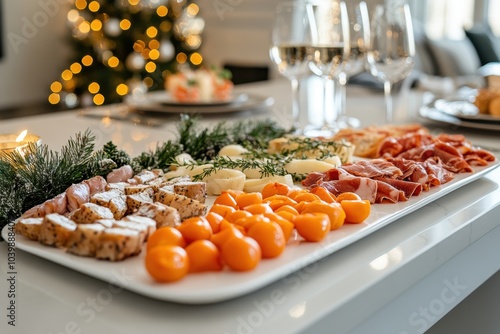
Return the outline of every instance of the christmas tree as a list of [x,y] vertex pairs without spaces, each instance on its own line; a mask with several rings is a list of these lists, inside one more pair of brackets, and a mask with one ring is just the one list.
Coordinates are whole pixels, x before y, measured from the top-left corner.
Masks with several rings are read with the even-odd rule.
[[202,62],[203,58],[197,51],[202,43],[201,34],[204,28],[204,21],[198,17],[199,8],[193,1],[185,0],[75,0],[73,6],[67,13],[68,24],[71,30],[73,49],[73,55],[68,67],[62,71],[60,80],[55,81],[50,85],[51,93],[48,99],[51,104],[60,104],[69,108],[120,102],[125,95],[163,89],[166,75],[176,70],[181,63],[197,68]]

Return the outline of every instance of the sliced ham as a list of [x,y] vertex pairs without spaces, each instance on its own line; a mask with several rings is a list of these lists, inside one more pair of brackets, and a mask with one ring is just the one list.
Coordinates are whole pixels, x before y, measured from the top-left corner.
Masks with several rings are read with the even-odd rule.
[[86,184],[89,186],[90,196],[95,195],[93,194],[99,193],[105,191],[105,188],[107,184],[106,180],[102,177],[100,176],[96,176],[82,182]]

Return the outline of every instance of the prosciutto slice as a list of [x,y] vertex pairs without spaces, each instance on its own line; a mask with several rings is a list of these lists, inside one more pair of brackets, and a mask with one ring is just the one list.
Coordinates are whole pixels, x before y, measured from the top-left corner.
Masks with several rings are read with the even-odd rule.
[[370,203],[375,203],[377,198],[378,183],[374,180],[367,178],[358,177],[352,176],[352,177],[340,179],[341,180],[332,180],[320,182],[317,186],[323,187],[331,193],[336,196],[340,195],[341,193],[348,192],[352,192],[357,194],[361,199],[370,201]]
[[353,175],[358,176],[373,178],[383,177],[386,178],[397,178],[403,175],[402,171],[392,163],[385,159],[374,159],[370,161],[364,161],[364,160],[349,164],[346,164],[341,167],[344,170]]
[[[408,199],[413,196],[417,196],[421,193],[423,189],[423,185],[421,183],[401,180],[396,179],[384,178],[382,179],[378,179],[378,181],[381,181],[386,183],[403,192],[406,199]],[[400,201],[403,199],[399,199]]]

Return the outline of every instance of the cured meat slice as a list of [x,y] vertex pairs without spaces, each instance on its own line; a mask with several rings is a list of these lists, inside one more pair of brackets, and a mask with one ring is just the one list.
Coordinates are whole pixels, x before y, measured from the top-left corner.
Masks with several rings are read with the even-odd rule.
[[428,185],[435,186],[439,185],[444,184],[450,181],[454,178],[454,174],[446,169],[441,165],[440,160],[435,158],[431,159],[426,160],[423,164],[424,167],[429,176]]
[[382,179],[379,179],[379,181],[382,181],[390,185],[403,192],[406,198],[408,199],[413,196],[417,196],[421,193],[423,189],[423,185],[421,183],[402,180],[386,178]]
[[357,177],[353,176],[348,178],[344,178],[340,180],[333,180],[321,182],[318,185],[327,189],[331,193],[336,196],[342,193],[347,192],[352,192],[357,194],[364,200],[368,200],[372,203],[375,203],[377,196],[378,183],[374,180],[367,178]]
[[122,167],[115,169],[106,176],[106,179],[108,183],[115,183],[124,182],[133,177],[134,173],[132,167],[128,165],[127,165],[122,166]]
[[399,190],[393,186],[388,183],[378,180],[374,180],[377,184],[377,190],[376,194],[375,203],[381,203],[385,202],[396,203],[399,201],[407,201],[408,199],[403,191]]
[[307,176],[301,183],[304,187],[309,188],[315,185],[316,185],[326,179],[326,173],[312,172],[313,173],[309,173]]
[[88,203],[90,199],[90,188],[88,184],[81,182],[83,183],[74,184],[69,187],[66,191],[67,199],[67,208],[69,212],[71,212],[79,208],[83,203]]
[[105,191],[105,188],[107,184],[106,180],[102,177],[100,176],[96,176],[82,182],[86,184],[89,186],[90,194],[90,196],[95,195],[93,194],[99,193]]
[[351,164],[344,164],[341,168],[349,173],[353,175],[358,176],[373,178],[381,177],[390,178],[397,178],[403,175],[402,171],[392,163],[385,159],[374,159],[370,161],[366,161],[362,160]]

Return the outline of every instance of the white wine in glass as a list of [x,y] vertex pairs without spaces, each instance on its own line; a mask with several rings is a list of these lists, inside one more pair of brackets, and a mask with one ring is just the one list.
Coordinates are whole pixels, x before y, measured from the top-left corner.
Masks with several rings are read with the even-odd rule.
[[391,93],[393,84],[407,77],[411,72],[414,66],[415,44],[410,10],[408,4],[392,4],[390,3],[385,6],[378,5],[371,19],[370,46],[367,55],[367,62],[370,73],[384,84],[384,90],[386,110],[386,123],[393,123],[393,105]]
[[270,57],[272,61],[281,75],[290,80],[292,89],[292,114],[293,126],[298,132],[302,132],[299,118],[300,114],[299,89],[300,79],[304,77],[309,73],[307,49],[310,44],[311,38],[308,28],[309,25],[306,4],[308,3],[299,1],[297,2],[286,2],[278,4],[276,8],[275,19],[271,38]]
[[333,95],[334,91],[329,86],[336,81],[343,70],[346,58],[349,57],[350,48],[349,39],[349,26],[346,6],[344,2],[332,0],[317,1],[311,1],[308,8],[309,16],[309,23],[312,41],[308,51],[310,60],[309,65],[312,72],[323,79],[324,86],[323,107],[323,124],[318,127],[308,129],[308,134],[312,136],[318,135],[328,137],[336,133],[340,128],[337,122],[338,109],[334,107],[329,109],[327,103],[327,99],[329,95]]
[[368,9],[364,1],[350,1],[346,3],[349,21],[350,54],[345,63],[343,70],[335,84],[337,99],[339,105],[338,110],[339,110],[338,121],[342,127],[356,128],[360,126],[360,120],[356,118],[347,115],[346,98],[346,85],[349,78],[360,73],[365,70],[366,54],[368,49],[370,28],[369,24]]

